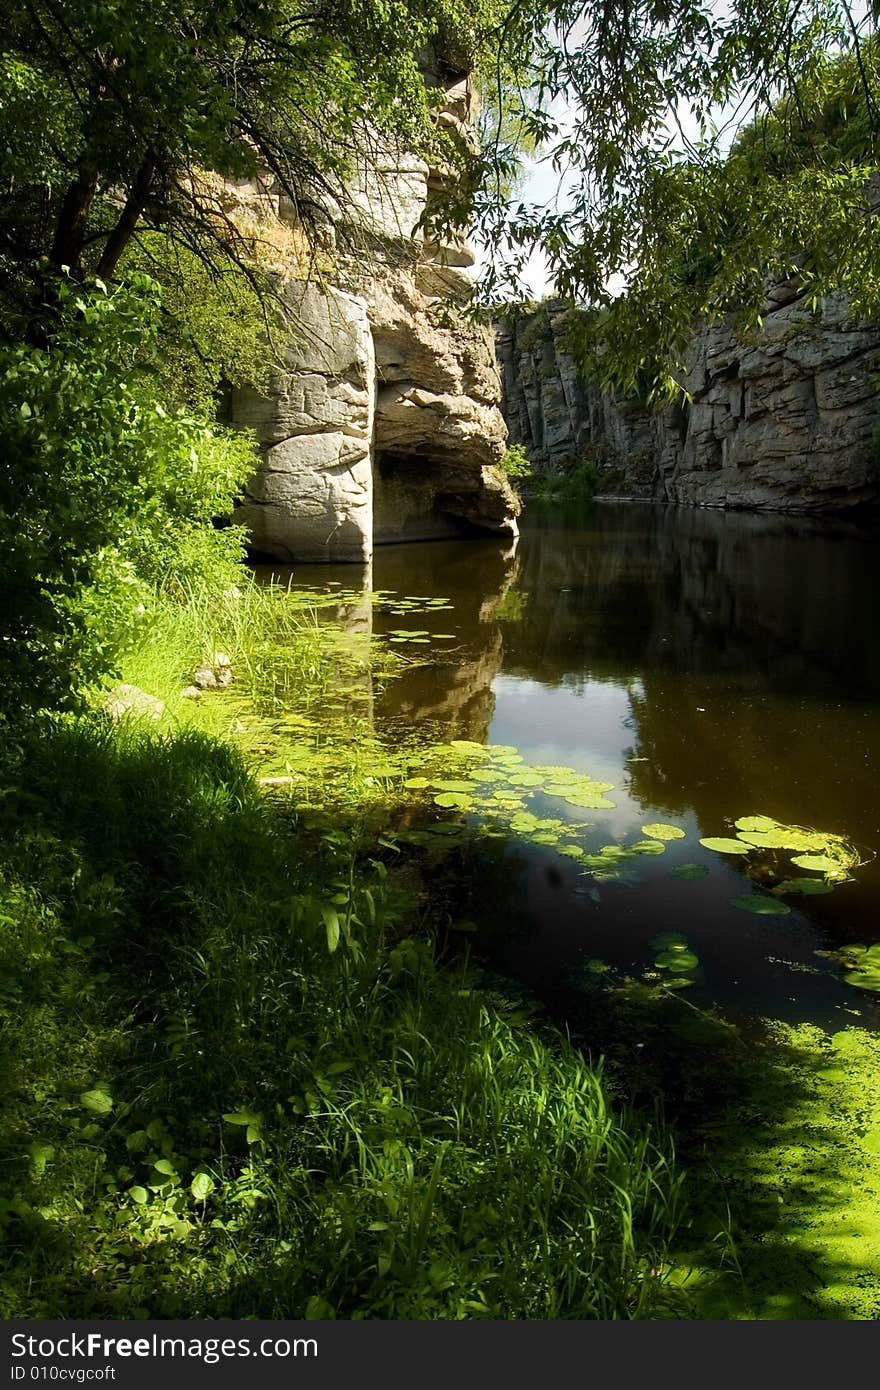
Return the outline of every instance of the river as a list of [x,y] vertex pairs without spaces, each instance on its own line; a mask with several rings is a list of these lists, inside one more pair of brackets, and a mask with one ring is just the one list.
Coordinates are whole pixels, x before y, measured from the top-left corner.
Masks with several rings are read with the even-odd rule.
[[[371,692],[371,719],[391,741],[419,726],[432,737],[516,746],[528,765],[565,765],[612,785],[613,807],[592,811],[552,808],[573,822],[590,821],[591,846],[640,838],[644,824],[668,822],[686,832],[620,882],[594,882],[583,866],[550,848],[509,840],[462,867],[460,912],[476,925],[472,948],[493,967],[551,1000],[573,989],[590,961],[604,962],[618,978],[651,971],[657,933],[680,933],[700,962],[687,996],[699,1007],[716,1003],[735,1015],[760,1014],[837,1029],[849,1022],[877,1026],[879,996],[852,987],[834,954],[842,945],[880,941],[880,704],[880,603],[878,534],[849,522],[611,503],[569,512],[535,504],[526,514],[518,544],[466,539],[378,549],[364,587],[373,632],[396,637],[413,666]],[[742,860],[700,846],[701,837],[730,835],[735,818],[755,815],[836,833],[857,846],[864,862],[827,896],[788,896],[789,916],[755,916],[730,901],[756,890]],[[353,585],[352,568],[299,567],[278,577],[314,590]],[[393,610],[394,595],[449,599],[450,609]],[[688,863],[705,875],[679,878],[673,871]],[[407,630],[428,634],[417,646],[405,640]]]

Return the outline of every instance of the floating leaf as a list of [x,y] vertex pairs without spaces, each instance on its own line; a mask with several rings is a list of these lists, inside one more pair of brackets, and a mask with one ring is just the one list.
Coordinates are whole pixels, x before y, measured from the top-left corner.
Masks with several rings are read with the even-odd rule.
[[658,855],[666,852],[666,846],[661,840],[643,840],[635,843],[627,848],[633,853],[644,855]]
[[723,837],[709,837],[700,839],[699,843],[704,847],[715,852],[727,854],[743,854],[747,852],[743,843],[739,840]]
[[430,784],[437,790],[444,792],[467,793],[475,792],[476,788],[474,782],[449,780],[451,781],[435,781]]
[[468,809],[471,805],[471,798],[461,793],[453,792],[442,792],[433,798],[434,804],[441,808],[448,809],[454,808],[459,809]]
[[652,823],[641,827],[643,834],[652,839],[664,841],[677,840],[685,837],[685,833],[680,827],[665,823]]
[[430,786],[431,784],[428,778],[418,776],[407,779],[404,783],[404,788],[414,790],[424,789]]
[[663,932],[652,938],[650,943],[652,947],[662,950],[670,948],[674,946],[679,946],[683,949],[687,949],[687,939],[683,934],[675,932]]
[[771,818],[761,815],[756,816],[748,816],[739,818],[735,823],[737,829],[748,832],[764,832],[772,830],[776,828],[778,823]]
[[700,879],[707,876],[709,871],[705,865],[692,863],[687,863],[673,867],[670,871],[671,875],[687,881]]
[[774,888],[773,892],[780,895],[789,894],[822,895],[833,892],[833,885],[820,878],[802,878],[787,879],[783,881]]
[[792,862],[802,868],[832,875],[845,876],[845,871],[840,862],[826,855],[814,854],[803,854],[793,858]]
[[730,904],[741,910],[746,911],[759,915],[788,915],[791,910],[788,905],[776,898],[761,894],[746,894],[729,899]]
[[659,967],[682,973],[687,972],[698,967],[699,959],[691,950],[671,949],[659,954],[655,959],[655,964]]

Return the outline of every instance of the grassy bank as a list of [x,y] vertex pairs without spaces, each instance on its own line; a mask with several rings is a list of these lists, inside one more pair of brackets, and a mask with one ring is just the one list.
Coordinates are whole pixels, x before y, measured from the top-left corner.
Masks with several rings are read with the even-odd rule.
[[3,1316],[526,1317],[645,1317],[672,1308],[659,1275],[678,1218],[679,1188],[666,1135],[611,1104],[598,1067],[458,960],[444,959],[431,931],[437,909],[413,854],[402,870],[371,827],[362,762],[336,770],[346,794],[317,814],[266,800],[241,752],[220,736],[222,723],[241,722],[243,704],[180,698],[187,668],[221,643],[235,661],[254,722],[294,707],[306,729],[330,672],[359,658],[310,618],[270,596],[247,593],[223,606],[163,599],[149,639],[127,670],[168,702],[159,728],[94,716],[48,720],[6,740],[2,804],[2,1158],[7,1181],[0,1212]]

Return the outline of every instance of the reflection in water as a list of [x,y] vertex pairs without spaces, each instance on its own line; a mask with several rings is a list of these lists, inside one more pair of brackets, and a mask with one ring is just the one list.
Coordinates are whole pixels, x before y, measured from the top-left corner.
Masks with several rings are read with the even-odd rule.
[[[468,912],[486,925],[480,941],[500,966],[546,990],[590,955],[639,970],[651,962],[650,939],[657,931],[683,931],[701,958],[704,982],[690,996],[839,1026],[856,1009],[867,1022],[875,1003],[842,983],[836,964],[815,952],[846,941],[878,939],[880,862],[860,867],[857,882],[798,905],[786,919],[749,918],[728,904],[744,887],[737,861],[713,856],[698,846],[700,836],[723,834],[733,817],[758,813],[839,833],[868,851],[880,849],[880,620],[876,596],[877,537],[854,527],[787,518],[632,505],[604,505],[584,517],[537,511],[527,518],[518,547],[457,541],[382,549],[374,558],[373,588],[411,595],[449,597],[455,609],[417,617],[374,612],[375,631],[417,627],[456,638],[424,645],[425,661],[376,695],[372,717],[390,733],[425,722],[439,735],[516,744],[531,763],[567,764],[615,784],[615,811],[592,813],[597,844],[635,832],[647,821],[672,818],[688,833],[662,856],[640,865],[640,884],[603,886],[593,896],[579,867],[547,850],[520,848],[471,884]],[[670,867],[697,859],[711,868],[708,877],[693,882],[671,877]],[[297,581],[352,583],[352,571],[298,571]]]

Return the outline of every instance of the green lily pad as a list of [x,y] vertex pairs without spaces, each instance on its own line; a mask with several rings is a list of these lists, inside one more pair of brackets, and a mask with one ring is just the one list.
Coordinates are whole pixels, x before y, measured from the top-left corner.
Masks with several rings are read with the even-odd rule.
[[700,839],[699,843],[705,848],[719,853],[730,854],[742,854],[748,853],[742,841],[727,837],[709,837]]
[[472,804],[469,796],[460,793],[450,792],[441,792],[433,798],[435,805],[445,809],[449,808],[468,809]]
[[431,785],[429,779],[417,776],[417,777],[408,778],[404,783],[404,788],[415,790],[420,789],[424,789]]
[[781,895],[788,894],[823,895],[833,892],[833,885],[823,879],[815,878],[801,878],[785,879],[773,889],[773,893]]
[[640,840],[628,847],[630,852],[645,855],[657,855],[665,853],[667,847],[661,840]]
[[679,827],[670,824],[657,822],[641,826],[643,834],[652,839],[666,841],[675,840],[685,838],[685,832]]
[[739,818],[735,823],[737,829],[748,832],[764,832],[772,830],[776,828],[778,823],[771,818],[761,815],[756,816],[748,816]]
[[845,871],[838,861],[826,855],[814,854],[803,854],[793,858],[792,862],[802,868],[828,874],[845,875]]
[[655,963],[658,967],[670,970],[674,973],[688,973],[699,966],[699,959],[693,952],[685,950],[683,951],[669,950],[658,955],[655,959]]
[[790,906],[776,898],[761,894],[744,894],[729,899],[730,904],[741,910],[750,912],[757,915],[788,915],[791,911]]
[[674,932],[665,932],[655,935],[651,940],[650,945],[655,948],[661,950],[666,950],[676,946],[682,949],[687,949],[687,939],[683,934]]
[[706,877],[710,871],[704,865],[692,863],[688,863],[673,867],[670,871],[671,875],[687,881],[700,879]]

